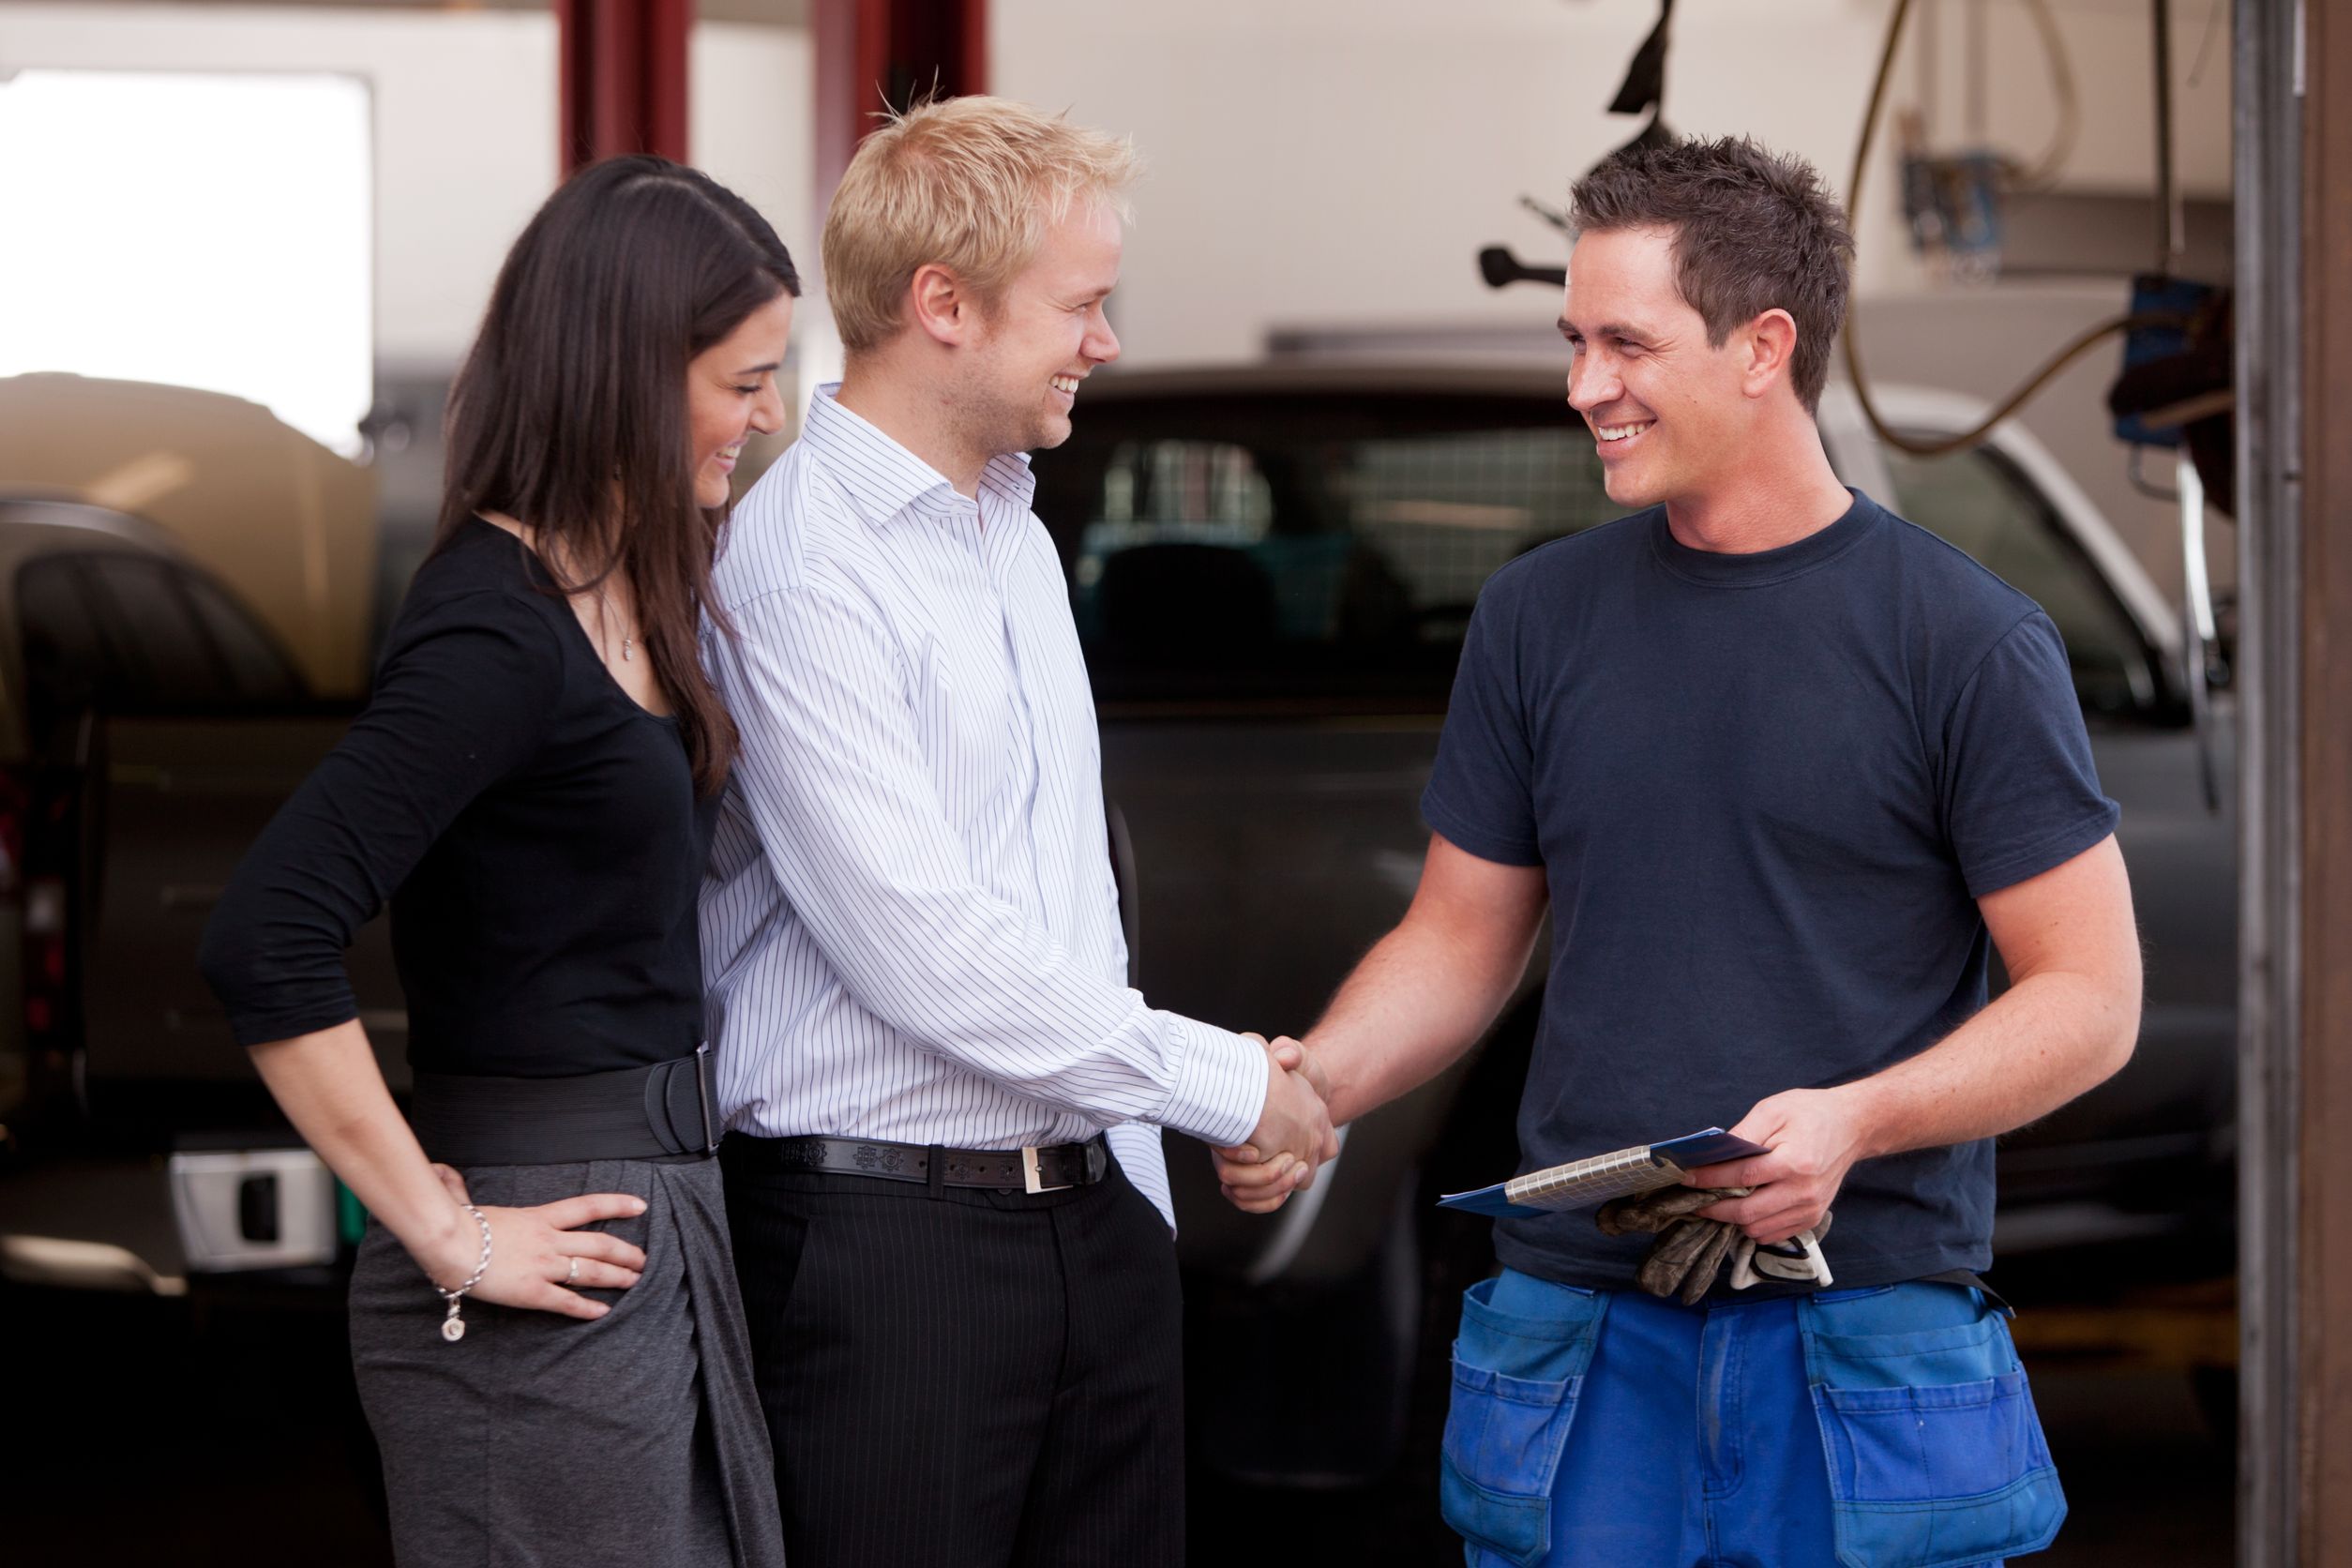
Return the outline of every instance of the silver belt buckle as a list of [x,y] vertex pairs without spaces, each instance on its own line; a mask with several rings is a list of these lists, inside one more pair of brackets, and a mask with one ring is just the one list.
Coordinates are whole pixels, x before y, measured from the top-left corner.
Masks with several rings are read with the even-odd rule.
[[1032,1195],[1067,1189],[1070,1184],[1047,1185],[1042,1183],[1039,1169],[1038,1150],[1035,1146],[1025,1146],[1020,1150],[1024,1177],[1024,1191]]

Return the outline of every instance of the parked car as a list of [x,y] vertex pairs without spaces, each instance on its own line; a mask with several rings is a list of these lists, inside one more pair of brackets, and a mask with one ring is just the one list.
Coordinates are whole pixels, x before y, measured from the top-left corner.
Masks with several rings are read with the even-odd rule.
[[[182,1295],[196,1278],[334,1277],[351,1226],[331,1179],[276,1112],[192,966],[198,932],[238,856],[348,723],[370,651],[374,522],[370,475],[249,403],[215,393],[58,375],[0,379],[0,1282]],[[394,1081],[405,1084],[404,1018],[384,933],[375,927],[352,951],[354,978]]]
[[[1418,811],[1469,612],[1488,574],[1527,549],[1613,518],[1591,437],[1566,408],[1560,372],[1528,364],[1354,361],[1096,377],[1069,444],[1036,456],[1037,508],[1059,541],[1099,704],[1106,778],[1138,982],[1156,1004],[1238,1028],[1304,1032],[1349,967],[1407,908],[1428,837]],[[2004,1258],[2133,1240],[2229,1259],[2236,957],[2234,830],[2201,791],[2199,745],[2227,746],[2225,710],[2203,734],[2192,725],[2176,614],[2090,503],[2033,439],[2011,423],[1969,452],[1926,461],[1881,446],[1845,387],[1831,387],[1818,424],[1841,475],[1970,553],[2043,605],[2064,635],[2103,786],[2117,798],[2148,951],[2148,1006],[2137,1059],[2112,1082],[2004,1142],[1996,1247]],[[1403,1441],[1416,1369],[1440,1368],[1455,1289],[1492,1267],[1485,1221],[1436,1213],[1433,1195],[1500,1180],[1518,1158],[1514,1119],[1545,973],[1540,947],[1517,998],[1481,1047],[1431,1084],[1357,1123],[1323,1179],[1272,1217],[1247,1217],[1219,1200],[1204,1151],[1170,1140],[1194,1324],[1193,1430],[1218,1469],[1260,1479],[1366,1479],[1384,1472]],[[1969,428],[1983,411],[1956,396],[1889,388],[1878,400],[1901,430],[1938,437]],[[1307,1425],[1258,1419],[1270,1408],[1320,1411]]]

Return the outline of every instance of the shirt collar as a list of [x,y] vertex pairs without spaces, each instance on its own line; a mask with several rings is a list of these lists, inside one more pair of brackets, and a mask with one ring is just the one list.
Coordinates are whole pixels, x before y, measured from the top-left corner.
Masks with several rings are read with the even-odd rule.
[[[803,433],[869,526],[881,527],[893,520],[919,500],[938,493],[942,501],[954,496],[952,482],[878,427],[837,402],[838,382],[821,384],[812,396]],[[1035,485],[1027,453],[993,458],[983,471],[980,491],[1027,511]]]

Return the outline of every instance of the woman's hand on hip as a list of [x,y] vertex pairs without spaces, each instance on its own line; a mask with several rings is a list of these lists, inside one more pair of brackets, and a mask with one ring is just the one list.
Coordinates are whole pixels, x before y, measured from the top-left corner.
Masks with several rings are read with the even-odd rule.
[[[626,1289],[637,1283],[645,1263],[643,1250],[617,1237],[581,1228],[601,1221],[633,1217],[645,1212],[645,1200],[625,1193],[589,1194],[528,1208],[480,1207],[491,1234],[490,1260],[481,1279],[468,1293],[468,1299],[590,1319],[606,1315],[610,1305],[577,1293],[582,1289]],[[458,1226],[443,1240],[413,1256],[435,1286],[449,1290],[472,1277],[481,1259],[481,1229],[460,1210]],[[447,1166],[432,1167],[457,1205],[471,1202],[461,1176]]]

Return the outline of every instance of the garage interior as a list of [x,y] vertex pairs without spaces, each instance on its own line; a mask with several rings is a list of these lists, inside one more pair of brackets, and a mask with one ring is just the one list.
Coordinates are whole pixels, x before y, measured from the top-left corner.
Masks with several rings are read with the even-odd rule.
[[[1859,210],[1856,301],[1842,383],[1886,486],[1933,490],[1952,461],[1900,445],[1963,431],[1887,409],[2003,410],[2022,450],[2121,545],[2163,617],[2195,761],[2166,807],[2228,858],[2202,913],[2235,1047],[2227,1123],[2205,1129],[2235,1257],[2160,1229],[2040,1250],[2021,1212],[1999,1272],[2075,1509],[2048,1562],[2352,1562],[2352,967],[2333,960],[2352,935],[2352,454],[2330,423],[2352,415],[2352,17],[2307,0],[1524,0],[1442,8],[1409,0],[488,0],[0,1],[0,226],[42,239],[0,266],[0,505],[72,498],[151,520],[208,572],[248,593],[313,697],[355,698],[378,631],[428,544],[439,499],[441,400],[505,244],[563,173],[614,152],[652,151],[706,167],[771,216],[822,300],[816,235],[831,192],[877,108],[926,93],[1000,92],[1134,135],[1149,164],[1114,318],[1137,384],[1247,366],[1308,398],[1334,366],[1548,365],[1567,182],[1644,129],[1750,134],[1811,158]],[[0,1289],[13,1476],[0,1551],[13,1561],[385,1562],[369,1444],[317,1279],[203,1264],[169,1229],[75,1244],[18,1178],[64,1158],[94,1237],[166,1175],[48,1137],[42,1108],[89,1101],[85,1051],[44,1053],[39,1023],[1,1045]],[[1440,1561],[1432,1434],[1401,1420],[1396,1447],[1368,1455],[1343,1442],[1288,1474],[1248,1446],[1204,1445],[1194,1485],[1194,1558],[1277,1549],[1322,1560]],[[86,132],[92,103],[159,104],[201,77],[321,128],[301,164],[261,108],[249,132],[193,97],[190,145],[267,149],[269,177],[323,168],[339,194],[203,192],[161,228],[132,206],[62,193],[152,161],[165,183],[191,178],[158,142],[118,147]],[[1281,1347],[1362,1274],[1319,1278],[1308,1244],[1221,1256],[1206,1224],[1186,1298],[1227,1376],[1199,1379],[1193,1425],[1249,1408]],[[255,313],[230,328],[301,347],[217,374],[136,342],[200,327],[204,287]],[[264,221],[345,272],[294,313],[253,241]],[[2139,400],[2141,441],[2119,439],[2118,381],[2164,353],[2203,357],[2205,379]],[[841,350],[821,308],[797,318],[789,406],[838,374]],[[124,381],[201,388],[211,434],[142,443],[189,416],[178,402],[124,403]],[[1447,1278],[1411,1217],[1370,1270]],[[1335,1359],[1359,1343],[1414,1343],[1426,1325],[1364,1321],[1334,1332]],[[126,732],[112,765],[167,777],[175,761]],[[113,332],[102,293],[58,294],[79,276],[103,279],[129,329]],[[791,426],[745,462],[746,482],[791,441]],[[1397,1384],[1396,1409],[1423,1410],[1429,1390]]]

